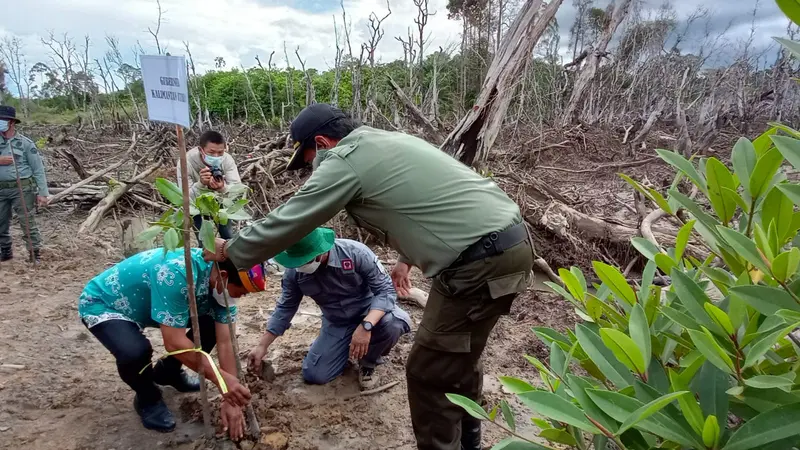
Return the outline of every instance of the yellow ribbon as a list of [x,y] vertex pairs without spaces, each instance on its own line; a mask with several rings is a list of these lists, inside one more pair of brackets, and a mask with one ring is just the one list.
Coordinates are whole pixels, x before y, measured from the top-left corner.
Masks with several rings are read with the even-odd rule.
[[[192,352],[199,353],[205,356],[212,369],[217,380],[221,391],[224,395],[228,393],[228,387],[217,366],[211,356],[200,348],[189,348],[166,353],[166,354],[158,359],[163,359],[167,357]],[[138,373],[141,374],[146,370],[148,366],[146,366]]]

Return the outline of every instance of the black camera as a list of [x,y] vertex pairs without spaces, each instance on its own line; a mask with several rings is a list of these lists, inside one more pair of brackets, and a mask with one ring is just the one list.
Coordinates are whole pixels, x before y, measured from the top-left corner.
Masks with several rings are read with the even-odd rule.
[[224,172],[221,168],[216,166],[211,166],[213,167],[210,167],[212,178],[216,181],[223,181],[224,176]]

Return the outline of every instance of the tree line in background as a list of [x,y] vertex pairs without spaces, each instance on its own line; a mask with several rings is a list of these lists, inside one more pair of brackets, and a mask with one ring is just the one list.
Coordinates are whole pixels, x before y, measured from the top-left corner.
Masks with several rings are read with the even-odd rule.
[[[506,128],[531,135],[545,128],[582,123],[621,127],[627,143],[639,144],[657,123],[672,125],[677,131],[676,149],[687,155],[710,146],[723,126],[734,126],[742,132],[759,118],[796,124],[800,113],[800,97],[792,84],[799,62],[782,47],[756,47],[758,3],[754,6],[749,36],[733,39],[727,31],[712,33],[713,14],[702,7],[681,18],[669,1],[652,11],[640,0],[613,0],[608,4],[587,0],[571,0],[576,11],[566,46],[560,41],[560,24],[553,20],[537,44],[515,88],[517,93],[506,117]],[[383,25],[392,12],[388,1],[385,10],[373,12],[367,21],[367,41],[354,42],[352,24],[344,7],[335,17],[335,67],[322,71],[307,66],[301,48],[287,48],[286,43],[268,55],[257,56],[253,67],[228,67],[223,57],[214,58],[215,69],[203,74],[197,73],[189,41],[180,52],[186,54],[195,127],[204,128],[219,122],[243,121],[282,128],[307,104],[318,101],[337,104],[365,123],[389,129],[415,129],[427,132],[445,129],[472,108],[487,72],[521,6],[519,0],[448,0],[447,11],[431,11],[427,0],[410,0],[419,11],[405,36],[386,37]],[[116,37],[106,36],[107,53],[95,58],[89,35],[79,42],[69,36],[51,34],[40,42],[48,50],[49,60],[29,66],[21,40],[12,36],[0,41],[0,92],[26,116],[38,112],[77,112],[95,128],[114,122],[138,123],[147,128],[144,95],[137,55],[146,53],[140,43],[133,51],[135,58],[126,58]],[[462,41],[446,48],[430,46],[428,21],[432,14],[443,14],[462,23]],[[404,58],[387,62],[377,60],[376,51],[393,40],[402,44]],[[159,54],[165,52],[157,36],[161,28],[161,4],[157,28],[149,30]],[[798,28],[787,22],[786,37],[794,38]]]

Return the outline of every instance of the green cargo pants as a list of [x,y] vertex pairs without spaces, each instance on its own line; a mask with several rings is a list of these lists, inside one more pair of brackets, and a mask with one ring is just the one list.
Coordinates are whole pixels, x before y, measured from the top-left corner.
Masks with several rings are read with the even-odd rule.
[[412,423],[419,450],[459,450],[462,438],[462,424],[480,431],[480,425],[473,420],[459,407],[453,404],[444,395],[448,393],[461,394],[481,404],[483,374],[481,357],[490,333],[501,315],[508,314],[514,299],[527,288],[532,272],[533,254],[530,242],[524,241],[501,254],[442,271],[434,279],[423,317],[407,362],[406,371]]
[[[37,189],[35,183],[28,183],[23,186],[24,199],[28,214],[28,221],[26,226],[25,216],[20,199],[20,193],[18,187],[8,188],[0,188],[0,249],[9,249],[12,245],[10,230],[10,225],[12,217],[12,209],[16,215],[23,233],[27,249],[30,242],[35,250],[41,248],[41,236],[35,220]],[[30,237],[27,231],[28,227],[30,228]]]

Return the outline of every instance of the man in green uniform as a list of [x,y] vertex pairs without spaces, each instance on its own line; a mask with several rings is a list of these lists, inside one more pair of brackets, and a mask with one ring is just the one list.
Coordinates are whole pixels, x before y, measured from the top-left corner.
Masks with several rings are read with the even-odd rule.
[[[9,229],[13,210],[17,216],[24,234],[24,238],[29,248],[31,260],[38,264],[40,258],[41,236],[35,221],[35,205],[43,206],[47,204],[49,194],[43,162],[35,144],[28,138],[16,132],[16,125],[20,122],[13,107],[0,105],[0,261],[7,261],[13,258],[11,235]],[[22,187],[24,198],[21,199],[17,176]]]
[[500,316],[508,313],[513,299],[529,285],[533,261],[531,244],[518,206],[495,184],[423,140],[407,135],[358,126],[344,112],[323,103],[306,107],[290,126],[296,152],[287,168],[296,170],[313,161],[313,174],[291,199],[229,241],[218,240],[215,254],[206,253],[207,259],[230,260],[238,267],[245,267],[272,257],[299,240],[343,209],[362,227],[399,252],[400,258],[391,275],[399,294],[410,288],[409,272],[412,265],[433,281],[426,309],[407,363],[408,392],[413,426],[419,449],[451,450],[480,448],[480,423],[445,398],[446,393],[457,393],[481,402],[482,368],[480,358],[490,333]]

